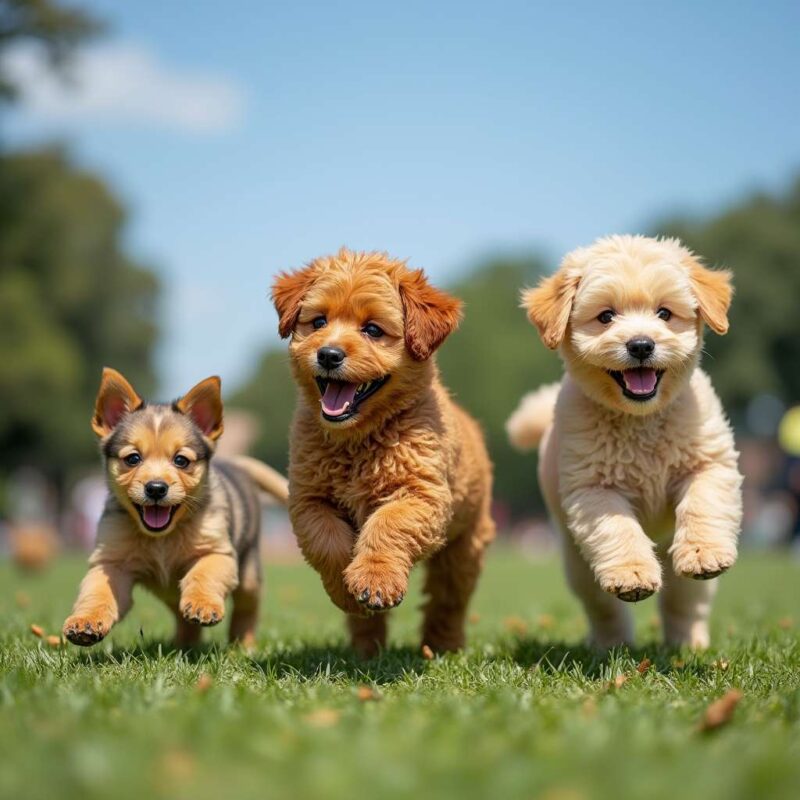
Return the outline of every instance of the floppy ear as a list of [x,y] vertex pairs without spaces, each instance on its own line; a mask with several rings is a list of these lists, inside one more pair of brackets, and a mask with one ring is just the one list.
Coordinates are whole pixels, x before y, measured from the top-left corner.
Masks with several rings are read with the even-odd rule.
[[143,403],[141,398],[122,374],[112,368],[104,367],[100,385],[96,399],[94,415],[91,424],[93,430],[98,437],[105,437],[112,431],[126,414],[140,407]]
[[308,266],[300,270],[280,273],[272,286],[271,295],[275,307],[279,317],[279,333],[282,338],[288,337],[292,332],[297,322],[303,298],[313,283],[316,277],[316,271],[313,266]]
[[571,273],[562,268],[551,276],[542,279],[535,288],[524,290],[521,295],[521,306],[526,309],[529,320],[536,326],[543,341],[548,348],[557,349],[564,338],[573,302],[579,282],[579,275]]
[[221,397],[221,382],[219,376],[212,376],[197,384],[175,403],[178,410],[190,417],[200,430],[212,441],[216,440],[223,432],[223,405]]
[[705,267],[697,260],[693,258],[689,262],[689,276],[693,291],[698,303],[700,315],[707,325],[716,333],[722,335],[728,332],[729,325],[727,315],[733,295],[732,276],[730,270],[712,270]]
[[404,273],[400,280],[399,287],[405,315],[405,345],[414,359],[420,361],[428,359],[435,351],[449,334],[453,332],[460,322],[462,314],[462,305],[461,301],[430,285],[422,269]]

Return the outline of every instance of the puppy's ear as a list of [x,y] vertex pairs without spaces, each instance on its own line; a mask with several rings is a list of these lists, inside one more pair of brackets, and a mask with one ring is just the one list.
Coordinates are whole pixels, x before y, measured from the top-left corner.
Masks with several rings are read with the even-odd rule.
[[176,402],[177,409],[191,418],[204,435],[213,441],[220,437],[223,431],[223,405],[221,397],[221,382],[219,376],[212,376],[198,383]]
[[275,307],[279,317],[279,333],[282,338],[287,338],[292,332],[297,322],[303,298],[316,278],[316,269],[312,266],[308,266],[300,270],[280,273],[272,286],[271,295]]
[[524,290],[521,294],[521,306],[526,310],[529,320],[536,326],[543,341],[548,348],[557,349],[564,338],[579,280],[579,275],[561,267],[554,275],[542,279],[535,288]]
[[141,398],[122,374],[112,368],[104,367],[102,374],[101,382],[96,399],[94,415],[91,424],[93,430],[98,437],[105,437],[112,431],[126,414],[139,408],[143,403]]
[[405,345],[414,359],[420,361],[428,359],[442,343],[447,336],[455,330],[461,320],[462,312],[462,302],[429,284],[422,269],[406,272],[400,277],[399,287],[405,315]]
[[727,270],[712,270],[705,267],[695,258],[689,258],[688,263],[689,275],[693,292],[697,300],[700,314],[705,323],[717,334],[723,335],[728,332],[729,325],[727,316],[733,295],[732,276],[731,272]]

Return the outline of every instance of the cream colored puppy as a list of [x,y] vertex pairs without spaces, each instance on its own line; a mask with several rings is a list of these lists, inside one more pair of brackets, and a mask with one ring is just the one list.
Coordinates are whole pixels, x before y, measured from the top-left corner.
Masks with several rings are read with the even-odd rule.
[[[614,235],[567,255],[556,273],[523,294],[523,304],[547,347],[559,350],[567,371],[562,381],[525,397],[506,425],[512,443],[523,449],[540,445],[539,479],[550,513],[563,534],[567,579],[587,610],[593,643],[603,648],[632,640],[632,625],[623,601],[639,601],[658,591],[666,641],[701,648],[709,645],[708,619],[717,576],[735,563],[741,518],[741,481],[732,432],[707,375],[698,367],[705,325],[724,335],[732,292],[730,272],[709,270],[677,240]],[[672,564],[662,572],[663,560]]]

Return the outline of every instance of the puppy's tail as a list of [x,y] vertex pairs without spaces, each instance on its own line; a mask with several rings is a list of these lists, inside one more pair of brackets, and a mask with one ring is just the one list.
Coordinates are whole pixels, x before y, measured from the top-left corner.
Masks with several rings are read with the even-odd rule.
[[273,497],[285,507],[288,503],[289,492],[287,479],[277,471],[263,462],[248,456],[239,455],[229,458],[229,461],[246,474],[260,489]]
[[506,431],[512,446],[521,451],[526,451],[534,449],[539,445],[543,436],[552,423],[557,395],[560,389],[560,383],[554,383],[543,386],[524,396],[516,409],[506,422]]

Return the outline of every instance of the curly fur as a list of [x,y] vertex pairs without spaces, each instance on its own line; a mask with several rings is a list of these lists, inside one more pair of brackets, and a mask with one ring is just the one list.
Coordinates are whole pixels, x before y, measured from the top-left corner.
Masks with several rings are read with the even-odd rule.
[[[410,569],[419,561],[427,561],[426,602],[422,641],[438,651],[462,647],[466,609],[480,573],[484,549],[495,535],[490,513],[491,467],[478,425],[451,400],[440,381],[433,353],[460,320],[460,302],[429,285],[423,275],[382,253],[358,253],[343,249],[335,256],[320,258],[298,272],[280,275],[272,290],[280,320],[293,320],[291,329],[282,325],[281,333],[291,335],[290,352],[293,373],[300,390],[290,438],[290,514],[297,539],[307,561],[319,572],[324,586],[334,603],[347,613],[353,646],[367,656],[386,643],[386,615],[378,613],[397,605],[406,594]],[[389,375],[389,380],[347,422],[330,422],[321,415],[317,351],[324,346],[337,346],[347,353],[337,377],[357,384]],[[385,333],[377,340],[362,332],[367,322],[377,323]],[[326,326],[315,331],[312,321],[324,315]]]
[[[704,322],[718,333],[725,333],[732,291],[728,272],[707,270],[679,241],[613,236],[567,255],[557,273],[523,294],[523,304],[546,344],[559,349],[567,370],[553,407],[546,402],[550,395],[525,399],[508,423],[511,438],[523,445],[536,439],[526,433],[546,429],[542,439],[538,477],[552,517],[563,533],[567,578],[585,606],[594,643],[605,647],[632,639],[632,629],[625,607],[616,599],[639,600],[659,590],[664,633],[668,642],[703,647],[709,644],[708,617],[716,580],[693,581],[688,578],[713,578],[735,563],[741,518],[741,481],[732,432],[708,377],[698,366]],[[609,371],[630,368],[626,341],[642,334],[652,338],[656,346],[649,363],[663,373],[654,398],[644,401],[627,398]],[[603,324],[597,317],[606,309],[614,311],[613,321]],[[662,574],[660,559],[671,558],[673,568]],[[667,321],[657,315],[665,307],[673,313]]]

